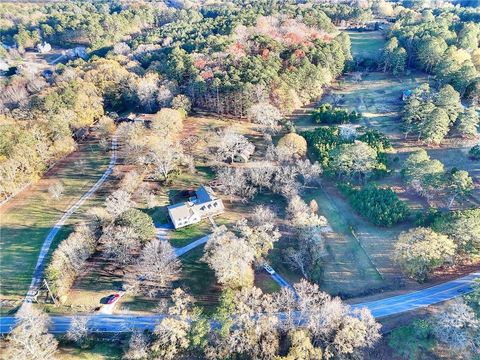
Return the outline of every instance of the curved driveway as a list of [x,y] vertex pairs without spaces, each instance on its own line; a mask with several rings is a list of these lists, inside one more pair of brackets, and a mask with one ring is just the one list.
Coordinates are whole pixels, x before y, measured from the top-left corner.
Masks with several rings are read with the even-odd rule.
[[31,283],[24,302],[32,302],[33,298],[37,292],[42,280],[45,266],[45,259],[49,251],[54,238],[71,215],[101,186],[112,172],[116,163],[117,155],[117,140],[115,136],[112,140],[111,149],[111,158],[108,167],[99,180],[74,204],[69,208],[49,232],[43,243],[35,268]]

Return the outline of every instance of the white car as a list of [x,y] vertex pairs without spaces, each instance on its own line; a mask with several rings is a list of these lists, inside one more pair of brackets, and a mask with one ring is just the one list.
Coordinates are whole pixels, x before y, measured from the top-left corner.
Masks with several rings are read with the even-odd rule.
[[270,265],[266,264],[263,266],[266,271],[271,275],[275,274],[275,271]]

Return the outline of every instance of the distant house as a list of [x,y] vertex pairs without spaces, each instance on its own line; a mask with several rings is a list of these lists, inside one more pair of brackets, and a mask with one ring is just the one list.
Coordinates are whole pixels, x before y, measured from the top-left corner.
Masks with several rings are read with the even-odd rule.
[[49,43],[45,42],[41,43],[38,43],[36,46],[36,50],[40,53],[42,54],[50,52],[52,49],[51,45]]
[[412,95],[413,91],[411,89],[407,89],[402,92],[402,101],[405,101]]
[[88,58],[88,55],[85,47],[80,46],[71,49],[65,50],[63,52],[64,55],[71,59],[80,58],[84,59],[84,60]]
[[218,198],[210,187],[206,186],[201,186],[195,191],[195,195],[191,197],[187,202],[180,203],[173,205],[167,207],[169,215],[175,229],[181,228],[193,224],[200,222],[203,219],[208,217],[217,215],[224,212],[224,206],[222,200]]

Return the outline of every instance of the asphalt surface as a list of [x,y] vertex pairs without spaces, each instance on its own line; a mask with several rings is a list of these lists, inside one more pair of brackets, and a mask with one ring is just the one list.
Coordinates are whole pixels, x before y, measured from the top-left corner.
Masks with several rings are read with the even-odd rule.
[[463,295],[472,291],[471,285],[476,279],[480,279],[480,272],[475,272],[466,276],[431,287],[421,290],[402,295],[382,299],[370,302],[352,305],[353,308],[367,307],[376,318],[384,317],[410,311],[452,299],[459,296]]
[[[353,309],[364,307],[368,308],[376,318],[380,318],[413,310],[442,302],[468,293],[472,291],[472,284],[476,279],[480,279],[480,272],[475,272],[464,277],[418,291],[374,301],[352,305]],[[123,315],[85,315],[89,317],[88,326],[92,332],[129,332],[135,329],[143,330],[146,329],[153,329],[158,321],[162,319],[164,315],[139,316]],[[68,329],[72,316],[51,316],[52,323],[51,328],[51,333],[65,333]],[[0,334],[8,333],[13,327],[15,323],[15,317],[0,317]]]

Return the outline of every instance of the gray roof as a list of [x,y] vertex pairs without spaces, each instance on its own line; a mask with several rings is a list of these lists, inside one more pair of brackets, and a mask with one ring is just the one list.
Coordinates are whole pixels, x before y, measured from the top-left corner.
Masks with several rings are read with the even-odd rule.
[[168,206],[167,208],[171,215],[177,219],[179,219],[192,216],[193,214],[197,212],[195,208],[192,203],[188,202],[184,202],[186,203],[180,203]]

